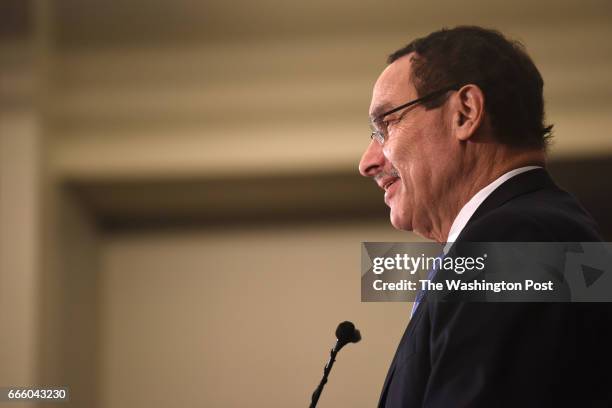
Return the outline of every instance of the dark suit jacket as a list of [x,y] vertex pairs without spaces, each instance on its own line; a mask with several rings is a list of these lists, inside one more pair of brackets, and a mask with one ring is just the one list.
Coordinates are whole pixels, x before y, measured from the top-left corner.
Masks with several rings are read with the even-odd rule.
[[[609,326],[612,322],[611,308],[608,303],[488,303],[428,301],[426,296],[409,323],[397,349],[382,390],[379,406],[389,408],[446,407],[612,407],[612,337]],[[517,175],[500,186],[481,204],[458,238],[457,242],[582,242],[602,240],[592,219],[574,197],[558,188],[542,168]]]

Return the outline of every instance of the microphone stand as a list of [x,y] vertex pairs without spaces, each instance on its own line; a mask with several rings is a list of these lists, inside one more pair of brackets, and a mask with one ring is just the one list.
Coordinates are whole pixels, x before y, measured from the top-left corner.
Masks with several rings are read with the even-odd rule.
[[335,345],[330,352],[330,358],[328,362],[324,368],[324,373],[320,383],[313,393],[312,396],[312,400],[309,408],[315,408],[321,394],[326,383],[327,383],[327,379],[335,361],[335,358],[339,350],[338,345],[338,340]]

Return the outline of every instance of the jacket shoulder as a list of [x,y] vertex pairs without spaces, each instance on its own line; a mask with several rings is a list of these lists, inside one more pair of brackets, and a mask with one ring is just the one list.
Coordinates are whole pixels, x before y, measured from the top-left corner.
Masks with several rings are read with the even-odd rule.
[[565,191],[558,189],[533,192],[517,197],[469,222],[460,237],[460,241],[475,242],[578,242],[603,241],[595,222],[574,197]]

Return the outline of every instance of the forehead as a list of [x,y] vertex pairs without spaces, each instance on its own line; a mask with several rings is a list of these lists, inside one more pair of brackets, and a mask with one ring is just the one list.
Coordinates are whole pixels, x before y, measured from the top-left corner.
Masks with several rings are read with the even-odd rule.
[[416,92],[411,82],[411,60],[412,54],[408,54],[398,59],[386,67],[377,80],[374,86],[370,108],[370,116],[376,116],[385,111],[416,97]]

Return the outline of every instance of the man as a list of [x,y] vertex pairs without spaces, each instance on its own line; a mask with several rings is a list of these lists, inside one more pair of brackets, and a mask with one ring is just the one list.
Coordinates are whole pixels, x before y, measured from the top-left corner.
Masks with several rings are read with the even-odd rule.
[[[497,32],[476,27],[459,27],[432,33],[391,54],[388,65],[375,83],[370,110],[373,137],[359,164],[361,175],[372,177],[385,192],[384,199],[389,208],[393,227],[414,232],[439,242],[563,242],[602,241],[593,220],[573,197],[557,187],[546,172],[546,147],[551,127],[544,124],[543,79],[523,48]],[[612,406],[608,377],[612,339],[606,330],[611,318],[607,304],[549,303],[481,303],[428,301],[426,296],[416,307],[392,362],[380,398],[379,407],[587,407]]]

